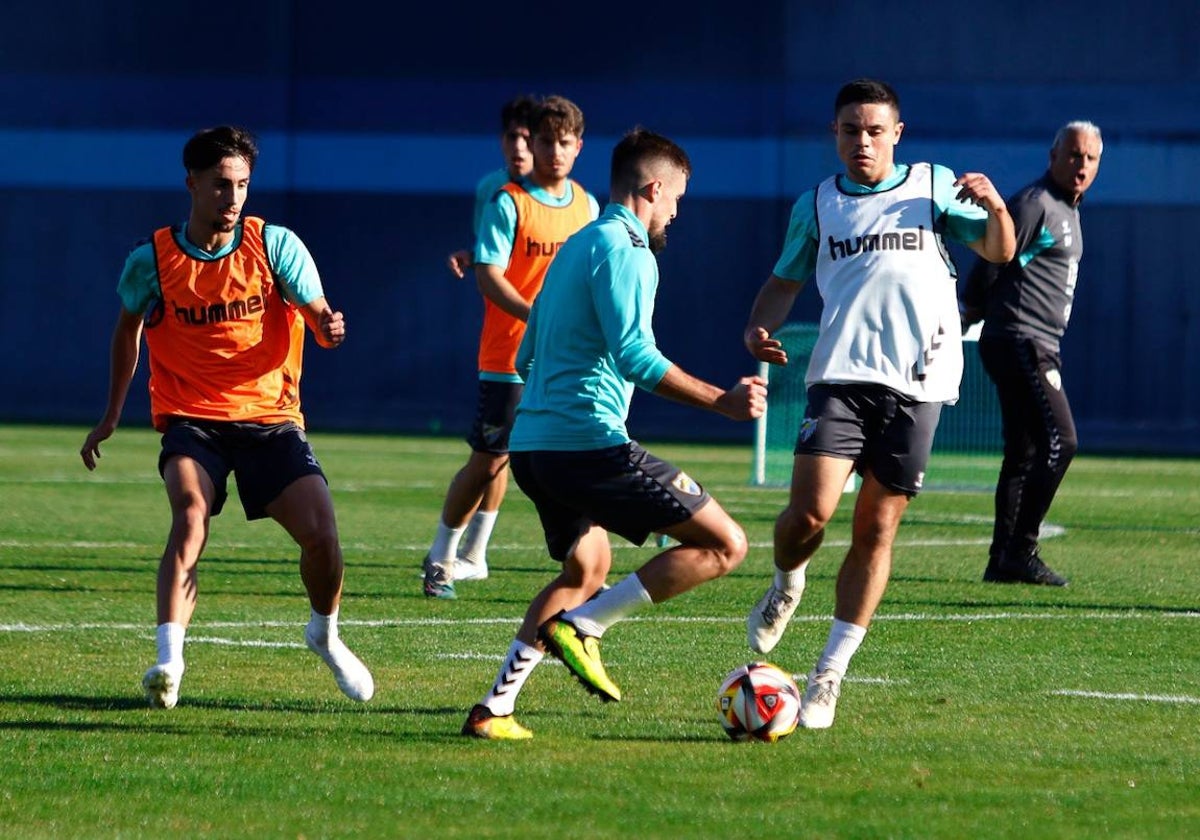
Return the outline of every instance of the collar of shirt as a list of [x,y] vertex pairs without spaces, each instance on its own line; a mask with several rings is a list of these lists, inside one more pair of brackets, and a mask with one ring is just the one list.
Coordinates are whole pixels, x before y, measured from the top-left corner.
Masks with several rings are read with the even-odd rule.
[[649,238],[647,229],[640,219],[627,207],[618,203],[609,203],[605,208],[603,214],[603,218],[612,218],[620,220],[632,228],[644,241],[648,241]]
[[879,183],[873,186],[867,186],[854,182],[843,174],[837,175],[839,188],[844,192],[850,194],[866,194],[885,191],[894,187],[905,179],[910,168],[908,164],[896,163],[893,167],[892,174]]

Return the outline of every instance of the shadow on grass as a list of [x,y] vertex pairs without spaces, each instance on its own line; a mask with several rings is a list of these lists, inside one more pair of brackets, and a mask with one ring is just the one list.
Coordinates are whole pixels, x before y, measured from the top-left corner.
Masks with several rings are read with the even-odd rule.
[[[1013,595],[1026,597],[962,599],[912,598],[897,599],[890,605],[892,609],[920,605],[948,609],[975,610],[1028,609],[1037,608],[1061,612],[1065,615],[1094,612],[1137,614],[1142,613],[1171,614],[1196,613],[1196,607],[1181,605],[1142,604],[1065,601],[1058,600],[1048,601],[1044,596],[1065,592],[1058,588],[1022,587],[1015,585],[1003,585],[1001,592],[1011,588]],[[931,620],[936,620],[937,616],[930,616]]]
[[607,742],[656,743],[728,743],[733,744],[737,743],[722,733],[718,733],[712,736],[690,735],[669,736],[655,735],[632,735],[624,736],[599,733],[589,736],[592,740]]
[[[75,733],[84,732],[230,738],[250,737],[307,741],[316,738],[391,738],[403,743],[452,744],[474,745],[478,740],[463,737],[459,728],[466,712],[458,707],[424,708],[377,704],[351,705],[320,701],[249,702],[230,698],[184,699],[176,709],[168,711],[150,709],[141,697],[72,695],[51,693],[0,696],[0,706],[41,706],[45,709],[19,720],[0,720],[0,732]],[[718,729],[710,735],[688,734],[613,734],[611,724],[581,709],[573,713],[530,711],[525,718],[536,731],[548,737],[580,737],[595,741],[657,744],[721,743],[729,741]],[[91,719],[59,720],[51,717],[64,711],[90,713]],[[294,716],[321,717],[321,723],[299,724]],[[247,713],[243,720],[205,713]]]

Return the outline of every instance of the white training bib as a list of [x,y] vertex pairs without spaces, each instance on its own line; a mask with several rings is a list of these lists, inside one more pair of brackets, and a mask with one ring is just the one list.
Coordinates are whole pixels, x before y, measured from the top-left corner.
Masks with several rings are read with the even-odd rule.
[[932,168],[928,163],[911,164],[906,180],[892,188],[878,193],[850,194],[840,191],[836,176],[819,184],[815,198],[818,244],[815,278],[823,303],[820,330],[806,376],[806,383],[870,383],[883,385],[924,402],[955,402],[964,367],[954,274],[941,235],[935,231]]

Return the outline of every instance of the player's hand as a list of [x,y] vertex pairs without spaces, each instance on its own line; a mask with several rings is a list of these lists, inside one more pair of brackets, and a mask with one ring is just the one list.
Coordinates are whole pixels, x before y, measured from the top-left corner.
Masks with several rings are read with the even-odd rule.
[[320,334],[322,339],[321,344],[325,347],[330,348],[339,346],[345,339],[346,333],[345,320],[342,312],[327,309],[320,315]]
[[107,421],[101,421],[88,435],[80,451],[81,457],[86,468],[90,471],[94,470],[101,455],[99,448],[100,443],[109,438],[115,430],[115,424]]
[[725,392],[717,402],[722,413],[734,420],[747,420],[760,418],[766,411],[767,383],[764,378],[756,375],[741,378],[734,387]]
[[987,176],[977,172],[968,172],[963,174],[954,182],[954,186],[961,188],[955,197],[959,200],[968,202],[984,208],[990,213],[1003,211],[1006,207],[1003,199]]
[[455,276],[461,279],[465,277],[466,271],[474,265],[473,257],[471,252],[466,250],[459,250],[449,255],[447,259],[447,263],[450,270]]
[[787,354],[779,340],[771,338],[767,330],[761,327],[747,328],[744,334],[744,344],[753,357],[761,361],[777,365],[786,365],[788,361]]

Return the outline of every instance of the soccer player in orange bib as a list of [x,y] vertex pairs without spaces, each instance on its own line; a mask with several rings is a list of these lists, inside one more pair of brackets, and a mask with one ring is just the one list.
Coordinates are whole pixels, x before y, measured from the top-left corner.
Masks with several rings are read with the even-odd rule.
[[[524,334],[530,307],[541,288],[547,269],[563,241],[599,215],[599,204],[570,174],[583,145],[584,117],[577,105],[562,96],[550,96],[543,99],[530,121],[534,166],[528,177],[501,185],[484,209],[478,228],[474,261],[477,284],[484,298],[485,308],[478,355],[479,385],[476,416],[467,441],[472,450],[467,462],[450,482],[433,542],[424,560],[424,593],[428,598],[456,599],[455,580],[483,579],[488,575],[485,560],[459,557],[459,545],[470,522],[474,542],[486,542],[495,523],[501,493],[496,489],[507,480],[509,435],[523,386],[514,366],[517,349]],[[496,507],[490,511],[482,503],[486,497]],[[486,515],[473,516],[481,507]]]
[[258,152],[255,137],[241,128],[220,126],[195,133],[182,150],[191,207],[186,224],[159,229],[130,253],[118,284],[121,306],[111,344],[111,378],[106,412],[80,448],[86,468],[95,470],[101,445],[116,430],[137,364],[143,334],[149,354],[151,411],[154,427],[163,434],[159,464],[173,518],[159,569],[157,589],[157,663],[144,674],[143,687],[152,708],[175,707],[184,670],[183,643],[197,600],[199,558],[209,536],[210,522],[223,508],[232,471],[247,519],[274,518],[300,546],[300,572],[312,607],[304,641],[330,667],[341,691],[355,701],[369,701],[375,689],[370,672],[339,638],[337,619],[342,590],[343,561],[332,501],[323,472],[305,436],[299,393],[305,326],[323,348],[336,348],[346,339],[345,317],[327,303],[315,264],[301,240],[290,230],[242,214]]

